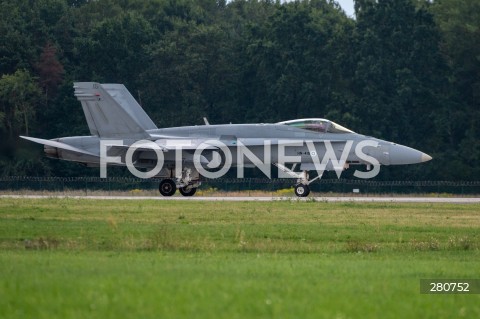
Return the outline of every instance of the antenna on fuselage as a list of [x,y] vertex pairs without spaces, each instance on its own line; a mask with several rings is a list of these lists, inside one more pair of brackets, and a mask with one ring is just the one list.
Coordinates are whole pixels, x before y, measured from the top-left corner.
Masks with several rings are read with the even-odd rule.
[[210,124],[207,118],[205,117],[203,117],[203,119],[205,123],[205,125],[210,125]]

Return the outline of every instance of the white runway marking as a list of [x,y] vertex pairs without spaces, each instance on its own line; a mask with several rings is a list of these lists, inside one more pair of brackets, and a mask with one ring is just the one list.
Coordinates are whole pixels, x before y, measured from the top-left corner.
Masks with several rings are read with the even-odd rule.
[[63,198],[86,199],[111,200],[156,200],[163,201],[167,200],[188,201],[283,201],[304,201],[327,202],[381,202],[404,203],[471,203],[471,204],[480,203],[480,197],[435,197],[354,197],[350,196],[346,197],[309,197],[305,198],[289,197],[202,197],[185,197],[175,196],[171,197],[153,196],[79,196],[57,195],[0,195],[0,198],[16,198],[20,199],[25,198],[37,199],[46,198]]

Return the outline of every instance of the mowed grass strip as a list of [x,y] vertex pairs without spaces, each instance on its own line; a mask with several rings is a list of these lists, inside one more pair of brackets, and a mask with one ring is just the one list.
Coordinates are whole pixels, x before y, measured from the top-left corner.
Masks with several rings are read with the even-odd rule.
[[216,251],[241,251],[283,253],[287,252],[330,253],[364,251],[369,252],[390,251],[459,250],[478,250],[480,246],[480,204],[434,204],[362,203],[336,203],[288,201],[280,202],[246,202],[148,201],[61,199],[0,199],[0,249],[22,249],[107,250],[119,250]]
[[299,202],[295,201],[273,202],[123,201],[107,200],[53,199],[0,199],[0,318],[263,318],[268,317],[291,318],[340,318],[363,317],[394,318],[402,317],[425,318],[480,317],[480,295],[423,295],[419,293],[419,279],[424,278],[480,278],[479,205]]

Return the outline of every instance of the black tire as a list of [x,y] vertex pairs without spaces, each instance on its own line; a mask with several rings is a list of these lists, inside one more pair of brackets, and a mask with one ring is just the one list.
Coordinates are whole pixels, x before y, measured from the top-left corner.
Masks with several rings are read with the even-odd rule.
[[197,188],[191,187],[192,186],[187,186],[185,187],[179,188],[180,193],[184,196],[193,196],[196,192]]
[[161,181],[159,185],[159,192],[164,196],[172,196],[175,194],[176,190],[176,185],[174,181],[170,179],[165,179]]
[[303,184],[299,184],[295,186],[295,195],[299,197],[306,197],[309,195],[310,191],[310,189],[308,185]]

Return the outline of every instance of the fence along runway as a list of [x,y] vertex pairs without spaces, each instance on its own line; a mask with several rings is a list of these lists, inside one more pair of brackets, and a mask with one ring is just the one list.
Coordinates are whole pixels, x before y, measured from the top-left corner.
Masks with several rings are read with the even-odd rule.
[[[347,196],[355,189],[360,189],[362,194],[372,196],[378,195],[385,196],[389,194],[401,194],[405,196],[419,194],[436,193],[457,194],[461,197],[467,194],[474,197],[480,194],[480,181],[385,181],[354,179],[324,179],[315,181],[312,185],[312,192],[326,192],[341,193]],[[0,191],[16,191],[20,190],[53,191],[62,193],[66,190],[84,190],[85,192],[93,190],[109,190],[158,189],[159,178],[143,179],[128,177],[111,177],[107,178],[93,177],[45,177],[23,176],[1,176],[0,181]],[[202,180],[203,188],[212,187],[226,191],[251,190],[260,190],[273,192],[283,188],[291,188],[294,183],[293,179],[277,178],[221,178]],[[284,194],[274,194],[278,196]]]

